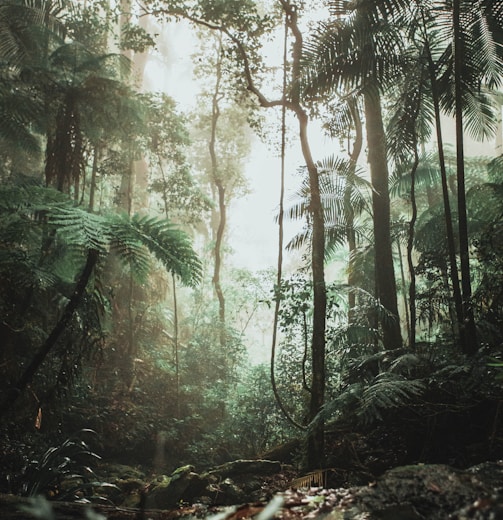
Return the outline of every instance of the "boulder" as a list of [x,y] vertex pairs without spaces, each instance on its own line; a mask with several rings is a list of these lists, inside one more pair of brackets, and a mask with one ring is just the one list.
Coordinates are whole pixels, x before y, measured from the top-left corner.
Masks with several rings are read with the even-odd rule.
[[162,475],[150,484],[146,499],[146,504],[149,509],[169,509],[177,506],[184,502],[190,502],[202,494],[209,482],[196,473],[193,466],[188,465],[176,469],[170,476]]

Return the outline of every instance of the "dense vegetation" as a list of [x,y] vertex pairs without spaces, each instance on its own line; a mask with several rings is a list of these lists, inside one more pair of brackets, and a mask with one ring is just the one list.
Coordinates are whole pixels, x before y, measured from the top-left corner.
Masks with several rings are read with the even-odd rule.
[[[503,0],[379,0],[312,2],[232,0],[149,0],[137,6],[134,1],[0,0],[0,285],[1,491],[30,494],[30,461],[57,444],[63,452],[82,445],[63,441],[82,428],[96,431],[96,450],[106,459],[166,474],[187,463],[203,469],[231,460],[271,455],[300,470],[338,467],[341,480],[367,478],[399,463],[442,462],[463,466],[503,456],[503,169],[501,116],[503,71]],[[250,271],[233,266],[229,230],[234,206],[254,184],[244,175],[254,132],[282,156],[282,187],[278,213],[280,255],[276,270]],[[147,88],[147,66],[165,44],[157,32],[180,23],[199,42],[193,60],[198,99],[192,112],[184,112],[170,96]],[[287,143],[298,148],[300,181],[291,199],[283,200]],[[331,144],[324,157],[312,157],[308,122],[317,121]],[[272,364],[256,364],[250,351],[262,332],[273,347]],[[272,64],[263,47],[270,40],[285,50],[283,64]],[[298,221],[297,234],[283,244],[283,220]],[[487,154],[466,154],[467,143],[484,143]]]

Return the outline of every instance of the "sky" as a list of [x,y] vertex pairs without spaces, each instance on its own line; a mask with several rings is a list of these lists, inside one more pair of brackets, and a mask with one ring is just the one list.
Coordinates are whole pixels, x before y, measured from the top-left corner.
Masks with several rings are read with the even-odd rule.
[[[228,230],[228,242],[233,251],[232,261],[235,266],[257,271],[276,266],[278,251],[278,227],[274,219],[279,203],[281,162],[279,156],[279,151],[255,136],[252,141],[251,152],[245,164],[245,175],[249,181],[250,193],[243,198],[235,201],[229,209]],[[147,80],[159,90],[163,90],[176,100],[181,110],[194,108],[197,94],[197,83],[193,80],[191,54],[196,50],[193,29],[186,23],[181,23],[171,24],[162,31],[158,46],[159,53],[148,64],[145,73]],[[289,196],[300,182],[298,169],[303,163],[298,140],[296,126],[293,120],[286,156],[286,205]],[[319,137],[322,132],[312,124],[311,141],[315,158],[321,158],[332,153],[330,143],[325,139]],[[271,42],[264,50],[270,63],[281,61],[281,51],[275,42]],[[285,244],[302,227],[299,223],[285,223]]]

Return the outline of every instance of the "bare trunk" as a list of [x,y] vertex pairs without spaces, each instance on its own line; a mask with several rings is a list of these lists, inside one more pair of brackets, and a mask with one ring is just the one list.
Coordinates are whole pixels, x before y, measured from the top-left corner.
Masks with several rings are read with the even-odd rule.
[[456,138],[457,178],[458,204],[458,215],[459,237],[463,317],[462,328],[464,325],[465,342],[462,346],[466,354],[473,355],[478,349],[476,330],[471,299],[471,282],[467,215],[464,158],[463,117],[462,83],[463,53],[461,30],[460,0],[453,1],[454,56],[455,88]]
[[353,145],[353,149],[350,154],[351,166],[350,175],[346,184],[344,199],[344,207],[347,214],[346,217],[348,229],[347,235],[349,252],[349,265],[348,284],[350,288],[348,296],[348,323],[351,324],[355,321],[354,309],[356,305],[356,293],[352,289],[355,284],[355,278],[356,272],[353,265],[354,261],[354,255],[356,251],[356,237],[354,227],[354,212],[351,203],[351,198],[356,165],[362,149],[363,141],[363,134],[361,118],[355,99],[351,99],[347,101],[351,113],[354,125],[355,133],[355,139]]
[[[220,84],[222,76],[221,61],[219,55],[216,70],[216,83],[214,92],[212,98],[212,110],[211,131],[210,140],[208,144],[211,162],[211,172],[212,180],[215,186],[218,200],[218,221],[215,236],[214,258],[215,256],[213,276],[212,280],[219,305],[220,346],[224,349],[226,345],[225,322],[225,299],[220,280],[220,275],[222,260],[222,247],[227,215],[226,213],[225,190],[219,171],[216,151],[217,127],[220,114],[219,101],[222,95],[220,91]],[[221,43],[218,50],[220,55]]]
[[364,97],[368,148],[368,159],[370,166],[371,180],[373,188],[372,197],[374,231],[375,271],[377,296],[385,309],[392,315],[392,319],[387,318],[382,321],[383,340],[385,349],[394,349],[402,347],[402,341],[397,303],[397,292],[392,253],[390,230],[390,203],[388,182],[389,176],[386,152],[385,137],[381,109],[380,95],[376,90],[371,93],[365,92]]
[[[411,190],[410,195],[411,199],[412,211],[411,219],[409,225],[407,248],[407,259],[410,276],[409,295],[409,312],[407,317],[408,325],[409,348],[414,349],[416,342],[416,280],[415,269],[412,256],[413,252],[415,225],[417,218],[417,207],[415,191],[416,177],[417,168],[419,163],[419,159],[416,139],[414,154],[415,154],[414,163],[411,172]],[[404,284],[404,299],[406,297],[405,282]],[[405,300],[405,307],[407,310],[407,300]]]

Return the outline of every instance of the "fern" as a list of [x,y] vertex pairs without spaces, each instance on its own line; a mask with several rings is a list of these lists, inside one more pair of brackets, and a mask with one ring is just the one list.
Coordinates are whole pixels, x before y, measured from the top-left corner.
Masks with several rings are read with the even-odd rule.
[[314,429],[321,422],[345,420],[351,419],[357,409],[358,410],[364,388],[363,383],[358,382],[346,386],[336,397],[327,401],[310,425],[310,429]]
[[142,259],[141,248],[146,248],[171,272],[179,277],[183,283],[192,286],[197,285],[201,277],[202,269],[200,261],[191,246],[189,238],[183,231],[179,230],[167,220],[163,220],[152,217],[143,217],[136,215],[129,219],[123,216],[114,218],[111,228],[111,242],[114,247],[120,249],[122,254],[131,259],[133,254],[138,255],[138,260]]
[[66,244],[70,247],[75,247],[84,250],[92,249],[102,253],[106,253],[108,248],[108,238],[106,235],[106,220],[101,216],[90,213],[79,208],[68,206],[57,206],[50,209],[48,218],[48,222],[55,227],[60,235],[64,237]]
[[409,380],[399,375],[387,371],[377,375],[372,383],[363,390],[358,410],[358,415],[363,423],[371,423],[377,420],[382,420],[384,412],[391,409],[403,407],[409,404],[413,399],[417,399],[425,390],[425,386],[423,382],[419,380]]
[[[186,285],[194,285],[200,280],[201,266],[186,234],[176,229],[168,221],[136,216],[131,219],[125,216],[92,214],[74,205],[66,196],[49,189],[32,186],[0,187],[0,270],[1,288],[0,309],[4,314],[3,326],[16,332],[11,339],[13,350],[22,344],[42,343],[16,384],[21,391],[26,388],[50,352],[56,350],[63,333],[69,333],[73,344],[77,342],[94,343],[100,336],[100,310],[106,306],[94,294],[99,288],[96,278],[97,267],[103,264],[111,250],[117,252],[121,260],[139,276],[147,276],[153,256],[157,257],[167,269],[179,277]],[[45,329],[36,339],[33,333],[34,326],[19,328],[18,317],[29,323],[40,321],[40,313],[48,319],[43,328],[59,316],[49,335]],[[19,393],[15,397],[8,399],[0,406],[0,413],[13,404]],[[88,326],[91,314],[96,317],[93,325]],[[61,309],[54,308],[55,301]]]

